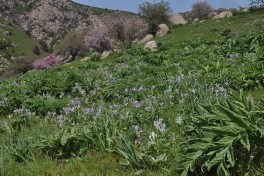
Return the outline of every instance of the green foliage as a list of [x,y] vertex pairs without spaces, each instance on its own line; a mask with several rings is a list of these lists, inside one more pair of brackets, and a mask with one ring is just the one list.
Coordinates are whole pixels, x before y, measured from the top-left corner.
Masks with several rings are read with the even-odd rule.
[[21,56],[23,57],[18,57],[15,61],[13,65],[4,71],[4,72],[1,76],[5,78],[8,78],[19,74],[23,74],[33,69],[33,63],[35,59],[31,57],[25,57]]
[[50,50],[45,41],[41,40],[42,41],[39,41],[41,48],[43,51],[49,53],[50,51]]
[[264,4],[264,1],[262,0],[248,0],[251,1],[252,4],[256,5],[260,5]]
[[157,2],[156,1],[150,2],[145,2],[139,5],[138,9],[139,13],[142,17],[146,18],[149,24],[149,31],[152,33],[156,33],[156,32],[158,29],[158,25],[162,23],[168,23],[169,19],[169,16],[171,12],[171,8],[169,2],[167,1],[162,0]]
[[58,54],[65,55],[71,55],[73,59],[74,58],[78,55],[83,51],[84,47],[83,41],[85,33],[82,31],[70,31],[59,44],[56,49],[56,51]]
[[93,61],[99,61],[101,58],[100,54],[96,52],[93,52],[90,56],[90,60]]
[[[0,171],[2,175],[35,175],[133,175],[137,174],[150,175],[177,175],[176,170],[189,175],[263,175],[263,104],[264,41],[262,33],[255,33],[257,29],[248,30],[253,24],[252,18],[261,18],[262,14],[251,14],[222,19],[218,22],[208,20],[203,23],[190,24],[172,29],[172,33],[162,38],[155,38],[159,45],[159,49],[153,53],[145,49],[140,45],[114,53],[106,60],[99,60],[99,54],[94,54],[96,59],[78,60],[60,67],[39,71],[33,70],[23,75],[0,81]],[[231,38],[220,37],[221,32],[228,28],[239,31],[239,35]],[[252,94],[254,102],[250,98],[238,98],[241,88],[246,95]],[[248,34],[244,35],[246,30]]]
[[181,149],[184,154],[181,163],[181,175],[188,175],[189,172],[204,173],[217,173],[217,175],[233,175],[238,172],[244,175],[249,174],[249,169],[252,164],[254,158],[262,158],[259,152],[263,149],[263,137],[264,131],[263,124],[264,122],[262,117],[264,113],[260,108],[254,105],[254,100],[250,97],[245,98],[242,94],[241,99],[234,98],[230,98],[224,101],[218,101],[218,103],[208,106],[201,107],[199,111],[199,115],[191,116],[188,129],[186,133],[188,137],[187,141],[183,143]]
[[33,50],[33,53],[36,55],[40,55],[40,53],[41,55],[40,50],[38,46],[35,46]]
[[89,129],[89,128],[82,126],[75,126],[73,127],[67,127],[60,130],[59,130],[57,134],[54,134],[48,137],[44,136],[43,135],[43,140],[36,147],[40,149],[46,154],[55,158],[59,158],[60,159],[72,157],[81,155],[81,154],[92,146],[91,137],[91,133]]

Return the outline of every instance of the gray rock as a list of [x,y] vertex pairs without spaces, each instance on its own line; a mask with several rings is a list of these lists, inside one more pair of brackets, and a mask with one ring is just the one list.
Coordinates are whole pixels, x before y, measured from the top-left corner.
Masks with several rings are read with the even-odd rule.
[[221,19],[227,17],[232,17],[233,15],[231,11],[224,11],[222,12],[212,18],[216,19]]
[[176,14],[171,15],[170,19],[168,20],[172,23],[171,24],[177,25],[180,24],[184,25],[187,24],[187,21],[183,18],[181,14],[176,13]]
[[101,59],[104,59],[108,57],[112,52],[113,51],[104,51],[101,56]]
[[147,34],[142,40],[138,41],[138,44],[142,44],[147,42],[153,39],[153,35],[151,34]]
[[194,22],[198,22],[199,20],[200,19],[196,18],[192,21]]
[[165,24],[160,24],[158,27],[158,31],[156,32],[156,36],[160,36],[159,37],[166,35],[169,31],[169,29],[167,25]]
[[157,51],[158,46],[156,42],[154,41],[150,41],[146,43],[144,47],[146,49],[148,49],[153,52],[156,51]]
[[240,11],[244,12],[249,12],[249,9],[247,8],[245,8]]
[[208,15],[209,18],[212,18],[218,14],[215,12],[210,12]]

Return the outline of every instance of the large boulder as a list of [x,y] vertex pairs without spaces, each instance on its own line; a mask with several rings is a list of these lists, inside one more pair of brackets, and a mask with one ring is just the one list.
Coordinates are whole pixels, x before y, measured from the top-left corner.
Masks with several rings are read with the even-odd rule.
[[213,12],[215,11],[211,12],[208,14],[209,19],[210,18],[212,18],[217,15],[217,12]]
[[165,24],[160,24],[158,27],[158,31],[156,32],[156,36],[160,36],[159,37],[166,35],[169,31],[169,29],[167,25]]
[[219,19],[227,17],[232,17],[233,15],[231,11],[224,11],[219,14],[213,17],[215,19]]
[[147,42],[153,39],[153,35],[152,34],[148,34],[141,40],[137,42],[140,44],[142,44]]
[[199,20],[200,19],[196,18],[192,21],[195,23],[199,21]]
[[156,51],[157,51],[158,45],[155,41],[150,41],[146,43],[144,47],[146,49],[148,49],[153,52]]
[[244,12],[249,12],[249,9],[247,8],[245,8],[240,11]]
[[181,14],[176,13],[176,14],[171,15],[170,19],[168,20],[174,25],[182,24],[183,25],[187,24],[187,21],[183,18]]
[[112,52],[113,51],[104,51],[101,56],[101,59],[104,59],[108,57]]

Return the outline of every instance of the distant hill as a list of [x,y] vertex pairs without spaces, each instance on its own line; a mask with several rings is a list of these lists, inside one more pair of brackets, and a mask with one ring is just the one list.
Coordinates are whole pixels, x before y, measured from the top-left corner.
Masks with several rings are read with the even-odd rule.
[[103,26],[106,18],[103,17],[118,13],[121,15],[125,15],[130,12],[126,12],[114,10],[102,9],[84,5],[79,4],[69,0],[10,0],[8,1],[4,0],[0,0],[1,5],[0,8],[0,14],[5,20],[13,23],[18,24],[26,31],[38,40],[42,40],[46,42],[50,46],[57,42],[57,40],[62,38],[68,31],[76,29],[81,29],[97,25]]
[[[12,65],[11,61],[15,58],[12,57],[23,56],[39,58],[48,53],[45,52],[52,50],[50,49],[63,38],[68,31],[79,30],[96,26],[104,27],[105,22],[109,17],[118,15],[119,16],[131,14],[133,15],[133,13],[116,10],[103,9],[79,4],[69,0],[0,0],[0,74],[8,65]],[[37,55],[32,52],[37,46],[40,52]],[[43,43],[46,49],[43,50]]]

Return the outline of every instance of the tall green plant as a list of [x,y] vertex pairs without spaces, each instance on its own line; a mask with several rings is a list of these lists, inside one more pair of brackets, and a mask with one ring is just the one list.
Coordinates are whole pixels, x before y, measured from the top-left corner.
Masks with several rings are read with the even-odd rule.
[[224,101],[218,101],[217,104],[205,107],[201,107],[198,115],[191,117],[189,128],[187,132],[188,140],[182,144],[181,149],[184,155],[180,163],[181,164],[180,171],[181,175],[187,175],[192,172],[201,174],[204,173],[209,173],[215,175],[232,175],[236,174],[245,175],[249,172],[249,168],[253,162],[257,162],[257,159],[261,160],[264,141],[264,118],[263,120],[264,111],[255,105],[253,99],[244,97],[242,94],[239,99],[232,97]]
[[168,23],[170,12],[171,14],[171,9],[170,5],[168,1],[160,0],[162,1],[156,2],[145,2],[138,7],[139,14],[146,19],[147,19],[148,22],[150,27],[150,32],[154,33],[157,31],[158,27],[159,24],[164,23]]

